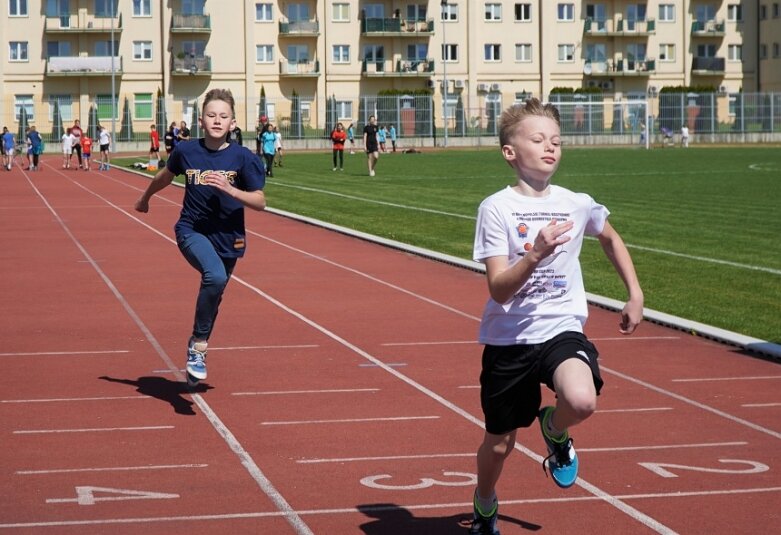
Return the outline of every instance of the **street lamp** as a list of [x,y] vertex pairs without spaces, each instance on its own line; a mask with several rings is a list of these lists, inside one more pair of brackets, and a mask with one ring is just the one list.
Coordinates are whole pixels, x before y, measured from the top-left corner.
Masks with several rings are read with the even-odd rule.
[[443,29],[442,38],[442,52],[443,74],[443,110],[444,138],[443,145],[447,148],[448,140],[448,124],[447,111],[448,89],[448,85],[446,63],[447,65],[446,57],[447,53],[446,48],[445,30],[447,17],[446,8],[448,4],[446,0],[441,0],[441,16]]

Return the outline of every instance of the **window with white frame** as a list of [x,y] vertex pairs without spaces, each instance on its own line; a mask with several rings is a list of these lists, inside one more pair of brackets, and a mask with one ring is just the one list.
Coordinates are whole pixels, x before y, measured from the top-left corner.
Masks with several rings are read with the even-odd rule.
[[407,20],[414,21],[425,21],[427,17],[427,6],[424,4],[407,4]]
[[9,16],[16,17],[24,16],[28,16],[28,4],[27,0],[9,0]]
[[48,108],[48,119],[50,122],[54,122],[54,112],[56,107],[62,121],[67,123],[73,119],[72,112],[72,95],[49,95],[48,100],[49,107]]
[[153,113],[153,97],[152,93],[136,93],[134,96],[134,113],[133,117],[137,120],[151,120],[154,118]]
[[14,113],[16,121],[19,121],[21,117],[21,110],[25,109],[28,121],[34,121],[34,110],[33,95],[21,94],[19,95],[15,95],[14,108]]
[[428,55],[428,44],[422,43],[417,44],[411,44],[407,46],[407,57],[406,59],[414,61],[423,61],[427,59]]
[[742,61],[742,45],[734,44],[729,44],[728,47],[728,57],[729,61]]
[[56,57],[64,57],[71,56],[71,46],[70,42],[66,41],[47,41],[46,46],[47,58]]
[[345,101],[336,101],[335,105],[336,111],[338,118],[343,119],[352,119],[353,114],[352,111],[352,101],[347,100]]
[[532,5],[529,3],[515,3],[514,8],[514,20],[517,22],[530,22],[532,19]]
[[302,123],[307,124],[311,123],[311,115],[312,101],[306,101],[302,100],[300,104],[300,108],[301,114],[300,113]]
[[675,4],[664,3],[659,5],[659,22],[675,22]]
[[151,0],[133,0],[133,17],[151,17]]
[[256,45],[256,63],[273,63],[274,60],[273,55],[273,45],[269,44],[263,44],[259,45]]
[[458,4],[446,4],[441,6],[441,21],[458,21]]
[[273,7],[272,3],[255,3],[255,22],[273,22]]
[[558,62],[574,62],[574,44],[559,44],[558,47]]
[[484,44],[484,60],[490,62],[497,61],[501,60],[501,44]]
[[332,5],[332,22],[349,22],[350,18],[350,5],[347,3],[337,2]]
[[606,62],[607,56],[607,47],[605,43],[591,43],[586,45],[585,49],[586,55],[586,61],[593,63],[602,63]]
[[110,18],[112,14],[116,17],[118,13],[118,0],[95,0],[95,16],[98,18]]
[[458,62],[458,44],[442,44],[442,53],[443,61],[450,62]]
[[137,61],[152,61],[152,41],[133,41],[133,59]]
[[28,41],[11,41],[9,44],[9,61],[16,62],[24,62],[29,61],[28,48]]
[[659,62],[674,62],[676,58],[675,57],[675,45],[671,43],[663,43],[659,45]]
[[575,16],[574,13],[575,6],[571,3],[559,3],[557,6],[557,21],[574,21]]
[[108,57],[112,56],[112,43],[113,45],[113,57],[119,56],[119,41],[115,40],[114,41],[110,40],[101,40],[95,42],[94,50],[95,50],[94,56],[99,57]]
[[502,7],[500,3],[485,3],[485,9],[484,20],[489,21],[501,21],[502,17],[502,13],[501,9]]
[[532,62],[532,45],[528,43],[520,43],[515,45],[515,62]]
[[740,22],[743,20],[742,13],[742,8],[741,4],[728,4],[727,9],[727,19],[731,22]]
[[350,62],[350,45],[333,45],[332,52],[333,50],[332,60],[334,64],[346,64]]

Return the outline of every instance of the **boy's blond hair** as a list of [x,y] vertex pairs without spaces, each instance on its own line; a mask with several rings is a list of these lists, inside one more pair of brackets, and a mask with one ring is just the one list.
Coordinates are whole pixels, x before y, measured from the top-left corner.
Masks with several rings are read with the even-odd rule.
[[550,103],[544,104],[537,98],[528,98],[524,104],[516,104],[508,108],[502,113],[499,123],[499,136],[500,146],[510,144],[512,138],[516,131],[518,124],[526,118],[531,116],[546,117],[552,119],[560,128],[560,117],[558,109]]
[[202,107],[202,113],[208,103],[215,100],[220,100],[229,104],[231,111],[231,115],[235,117],[235,101],[231,91],[227,89],[212,89],[205,95]]

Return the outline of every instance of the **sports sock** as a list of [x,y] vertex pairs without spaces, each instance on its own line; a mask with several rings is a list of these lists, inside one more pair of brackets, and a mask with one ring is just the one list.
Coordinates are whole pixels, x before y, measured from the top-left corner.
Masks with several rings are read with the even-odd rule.
[[497,504],[497,497],[495,491],[491,494],[490,498],[486,499],[480,496],[479,492],[475,492],[476,499],[476,503],[478,511],[482,516],[489,517],[494,513],[495,508]]
[[552,422],[552,415],[545,421],[545,427],[546,433],[550,439],[557,443],[562,443],[568,438],[568,434],[566,430],[562,431],[556,428],[555,427]]

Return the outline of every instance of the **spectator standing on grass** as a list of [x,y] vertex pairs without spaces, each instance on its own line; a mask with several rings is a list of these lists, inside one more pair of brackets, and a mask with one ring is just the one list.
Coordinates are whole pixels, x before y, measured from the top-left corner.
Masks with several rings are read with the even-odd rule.
[[394,125],[391,125],[389,129],[389,136],[391,141],[392,147],[392,152],[396,153],[397,145],[396,143],[397,139],[397,135],[396,130]]
[[275,158],[274,165],[279,167],[283,167],[283,155],[282,136],[277,126],[273,126],[273,132],[275,136]]
[[273,177],[273,169],[276,150],[275,146],[276,142],[276,136],[273,130],[273,126],[271,123],[267,123],[264,127],[261,137],[262,154],[265,165],[266,176]]
[[[619,332],[631,335],[643,318],[643,296],[632,261],[624,242],[607,220],[609,211],[589,196],[550,184],[561,160],[560,116],[557,108],[533,98],[505,110],[501,116],[499,134],[502,157],[514,169],[518,182],[484,199],[478,210],[473,259],[485,264],[489,293],[479,329],[479,340],[484,346],[480,383],[486,433],[477,453],[477,485],[473,499],[473,524],[469,533],[476,535],[497,535],[498,501],[495,490],[506,458],[513,451],[518,428],[530,427],[537,419],[548,454],[542,465],[559,487],[568,488],[577,481],[578,461],[568,430],[593,414],[602,384],[596,347],[582,334],[588,311],[579,257],[585,235],[595,236],[625,285],[629,298],[622,311]],[[541,383],[556,393],[556,406],[541,407]]]
[[150,127],[150,145],[149,160],[159,160],[160,156],[159,152],[160,150],[160,146],[159,133],[157,132],[156,125],[152,124]]
[[347,138],[350,144],[350,154],[354,154],[355,143],[354,134],[354,123],[350,123],[350,124],[347,129]]
[[186,376],[189,385],[194,386],[207,377],[206,359],[208,344],[225,288],[238,260],[245,253],[244,207],[262,211],[265,207],[264,184],[264,171],[261,163],[255,155],[233,143],[228,143],[226,138],[235,121],[235,104],[230,90],[212,89],[205,95],[200,122],[204,132],[204,138],[181,143],[135,203],[135,210],[144,213],[148,212],[151,197],[169,185],[177,175],[184,175],[185,185],[183,204],[179,219],[175,226],[176,242],[183,256],[202,275],[196,306],[193,327],[187,346]]
[[179,128],[177,135],[177,142],[189,141],[191,137],[191,133],[189,127],[188,129],[187,124],[183,119],[180,123]]
[[386,152],[386,144],[387,130],[385,126],[378,127],[377,136],[380,151],[384,153]]
[[346,135],[343,124],[339,122],[331,133],[330,137],[333,145],[333,167],[332,171],[337,171],[337,159],[339,171],[343,171],[344,159],[344,146],[346,138]]
[[176,127],[176,123],[172,122],[169,126],[167,130],[164,135],[164,144],[167,155],[169,158],[175,147],[177,138],[178,130]]
[[376,119],[374,115],[369,117],[369,122],[365,126],[363,130],[363,142],[365,151],[367,155],[368,168],[370,177],[374,177],[376,165],[379,157],[378,142],[377,135],[378,129],[376,123]]
[[681,146],[685,148],[688,148],[689,144],[689,128],[685,125],[683,125],[681,129]]

